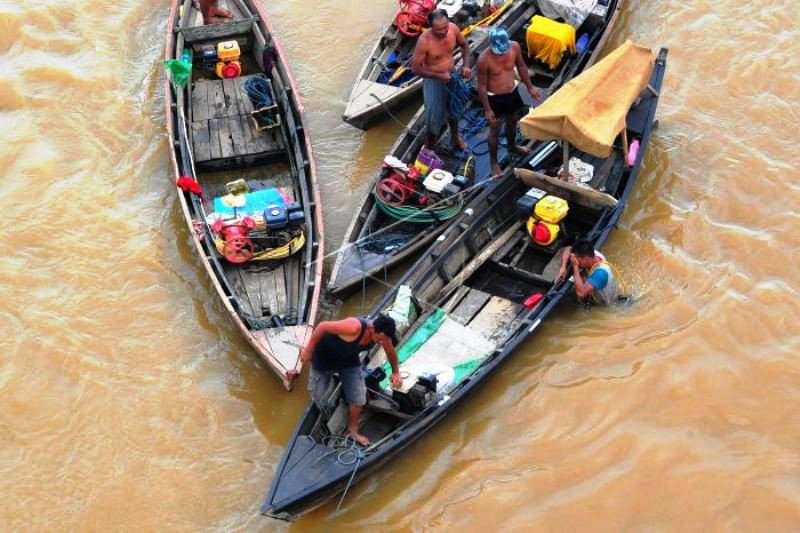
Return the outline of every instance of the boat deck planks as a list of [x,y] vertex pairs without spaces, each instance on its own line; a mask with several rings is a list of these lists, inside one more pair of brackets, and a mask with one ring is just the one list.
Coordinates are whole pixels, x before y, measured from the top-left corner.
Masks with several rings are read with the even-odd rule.
[[297,364],[299,356],[298,348],[299,342],[297,335],[297,327],[281,327],[279,328],[270,328],[264,331],[265,336],[270,343],[272,350],[272,356],[287,370],[295,368]]
[[255,276],[259,281],[259,291],[262,304],[262,310],[271,314],[276,314],[280,313],[282,308],[279,307],[276,289],[276,281],[281,282],[275,279],[274,271],[267,273],[260,273]]
[[228,279],[237,295],[245,295],[245,298],[237,298],[244,311],[252,316],[261,316],[256,314],[245,284],[239,270],[229,272]]
[[466,294],[470,291],[470,287],[461,284],[455,292],[447,301],[443,307],[444,311],[448,313],[452,312],[455,308],[462,300]]
[[199,80],[194,83],[192,90],[192,139],[196,161],[200,163],[253,155],[267,157],[285,153],[285,145],[278,128],[257,131],[250,117],[250,113],[253,109],[252,102],[242,91],[242,86],[251,76],[243,76],[238,78],[226,80]]
[[489,294],[473,288],[463,299],[450,314],[451,318],[460,324],[465,325],[472,320],[477,313],[490,298]]
[[541,275],[546,279],[554,281],[557,275],[560,268],[561,260],[564,248],[563,248],[554,255],[544,268]]
[[246,269],[237,269],[246,291],[246,295],[247,299],[250,304],[253,311],[252,315],[256,317],[262,317],[264,314],[265,302],[261,288],[261,276]]
[[510,322],[519,311],[522,306],[504,298],[496,296],[492,296],[488,302],[474,318],[470,321],[468,325],[470,329],[480,334],[488,340],[495,336],[498,329],[498,324],[504,324]]

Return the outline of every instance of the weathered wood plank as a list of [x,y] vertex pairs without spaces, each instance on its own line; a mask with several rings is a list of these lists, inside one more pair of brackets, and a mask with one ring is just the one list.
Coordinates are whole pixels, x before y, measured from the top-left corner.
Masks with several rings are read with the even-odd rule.
[[459,304],[466,294],[470,291],[470,287],[461,285],[455,292],[447,301],[442,307],[445,312],[449,313]]
[[221,81],[210,82],[208,92],[209,114],[209,118],[219,118],[226,117],[228,114],[225,98],[224,89]]
[[262,271],[258,273],[259,281],[259,291],[265,308],[265,312],[269,311],[269,314],[274,315],[280,313],[278,306],[275,289],[275,280],[274,271]]
[[206,161],[211,159],[211,151],[209,137],[208,121],[203,121],[201,122],[191,122],[192,143],[195,161]]
[[210,119],[208,122],[210,154],[210,159],[218,159],[222,157],[220,142],[219,120],[215,119]]
[[199,81],[194,84],[191,92],[192,98],[192,104],[191,121],[205,121],[209,119],[208,108],[208,91],[209,83],[204,81]]
[[240,117],[241,116],[234,116],[227,119],[230,136],[232,144],[232,148],[235,155],[244,155],[249,154],[248,147],[244,139]]
[[264,304],[260,291],[259,274],[247,269],[240,268],[238,269],[250,303],[253,310],[253,316],[260,317],[264,316],[263,308]]
[[505,232],[493,241],[493,242],[459,270],[458,274],[442,289],[442,293],[447,294],[463,283],[501,247],[505,244],[508,239],[519,229],[516,224],[512,224]]
[[476,314],[490,298],[489,294],[476,289],[472,289],[457,307],[448,315],[455,321],[463,325],[467,324]]
[[222,82],[228,116],[240,115],[244,113],[242,102],[241,94],[239,90],[239,86],[234,79],[224,79]]
[[249,114],[254,110],[252,102],[248,96],[244,93],[243,88],[245,82],[250,76],[243,76],[235,79],[235,84],[237,89],[242,96],[241,101],[243,112],[245,114]]
[[243,140],[244,144],[242,150],[248,154],[258,153],[258,146],[256,137],[256,133],[254,129],[251,121],[247,115],[242,115],[238,117],[240,122]]
[[248,292],[242,279],[241,273],[241,269],[237,268],[233,269],[226,269],[226,273],[231,286],[236,293],[237,298],[246,313],[254,315],[253,305],[248,297]]
[[304,328],[288,327],[279,327],[277,328],[269,328],[265,332],[268,339],[273,357],[276,359],[283,369],[288,370],[296,368],[299,357],[300,347],[302,346],[301,341],[298,337],[298,331]]
[[231,136],[230,119],[226,117],[221,119],[211,119],[210,122],[216,122],[217,124],[221,155],[222,158],[227,158],[236,156]]
[[190,43],[203,41],[220,40],[224,37],[237,35],[248,34],[253,22],[257,22],[260,18],[255,16],[245,19],[219,24],[215,24],[184,28],[180,31],[183,33],[186,43]]
[[491,339],[495,336],[495,332],[502,332],[509,325],[516,315],[521,307],[520,305],[501,297],[493,296],[475,317],[468,323],[468,327],[472,330],[478,333],[487,339]]
[[285,280],[284,267],[282,263],[281,266],[272,271],[274,275],[275,289],[275,295],[277,302],[277,313],[284,317],[287,307],[287,296]]
[[248,123],[252,132],[256,150],[255,151],[256,153],[269,152],[271,151],[271,143],[270,130],[258,132],[254,127],[251,119],[247,116]]
[[286,316],[294,315],[293,318],[296,318],[296,314],[298,310],[299,280],[300,269],[298,264],[302,256],[302,252],[285,260],[283,267],[284,275],[284,282],[286,289]]
[[560,248],[544,268],[542,273],[542,277],[550,280],[554,280],[557,275],[560,268],[561,260],[563,254],[564,248]]
[[613,208],[617,205],[618,201],[611,195],[564,181],[528,169],[516,168],[515,173],[526,185],[539,188],[551,193],[557,194],[567,200],[591,209],[600,210],[607,208]]

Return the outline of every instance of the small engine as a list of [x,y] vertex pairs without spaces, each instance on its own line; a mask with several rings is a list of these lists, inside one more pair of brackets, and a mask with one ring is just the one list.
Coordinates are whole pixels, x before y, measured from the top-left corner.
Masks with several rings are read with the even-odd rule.
[[236,40],[231,40],[218,43],[217,48],[217,55],[218,61],[216,65],[215,71],[218,77],[222,79],[230,79],[238,77],[241,73],[241,64],[239,60],[241,55],[240,47]]
[[405,392],[398,390],[393,390],[393,398],[398,404],[401,412],[408,414],[414,414],[421,411],[435,402],[437,398],[436,390],[438,383],[436,376],[432,375],[422,375],[418,377],[417,382],[413,385]]

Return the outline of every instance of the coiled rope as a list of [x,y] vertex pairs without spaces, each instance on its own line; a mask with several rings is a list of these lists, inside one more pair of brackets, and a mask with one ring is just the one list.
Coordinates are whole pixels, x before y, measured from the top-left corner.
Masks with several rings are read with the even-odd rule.
[[241,90],[249,97],[255,109],[266,107],[273,105],[274,101],[272,97],[272,92],[271,85],[267,77],[263,74],[259,74],[245,80]]

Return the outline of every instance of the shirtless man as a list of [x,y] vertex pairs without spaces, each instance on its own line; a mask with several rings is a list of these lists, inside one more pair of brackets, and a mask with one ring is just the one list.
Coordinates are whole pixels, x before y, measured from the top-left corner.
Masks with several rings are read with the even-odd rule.
[[505,118],[505,131],[509,151],[522,156],[527,155],[531,151],[516,144],[516,127],[519,120],[519,112],[524,106],[514,74],[515,67],[530,96],[537,100],[542,96],[532,84],[518,43],[510,40],[506,30],[502,28],[493,28],[490,33],[490,47],[481,53],[476,64],[477,69],[479,97],[484,109],[485,116],[490,126],[488,145],[492,176],[497,177],[502,174],[497,157],[499,132],[502,118]]
[[430,28],[419,36],[411,63],[412,71],[423,78],[423,92],[426,111],[427,146],[432,147],[436,138],[441,132],[445,124],[449,125],[455,150],[464,150],[468,145],[458,131],[458,117],[453,116],[450,110],[450,99],[448,87],[453,85],[452,75],[454,67],[453,49],[456,45],[460,46],[463,63],[460,74],[464,80],[471,76],[469,46],[457,26],[449,21],[446,10],[436,9],[430,13],[428,17]]
[[199,0],[199,8],[203,17],[204,24],[211,24],[224,22],[233,17],[232,13],[226,9],[218,8],[218,0]]

